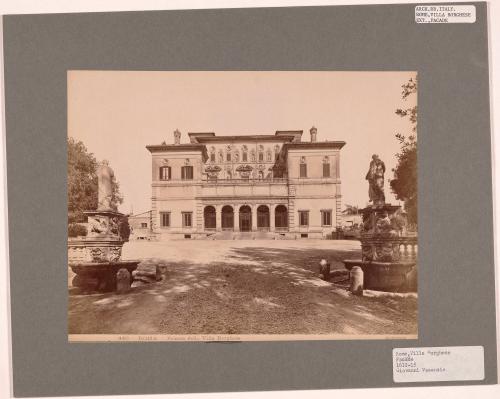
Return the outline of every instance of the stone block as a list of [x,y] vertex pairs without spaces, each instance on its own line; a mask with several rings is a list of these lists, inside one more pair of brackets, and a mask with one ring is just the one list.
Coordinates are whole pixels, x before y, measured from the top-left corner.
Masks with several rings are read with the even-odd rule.
[[117,294],[123,294],[129,292],[131,287],[131,278],[130,274],[128,270],[124,268],[118,270],[116,274],[116,290]]
[[363,270],[358,266],[353,266],[350,272],[350,292],[356,295],[362,296],[363,294]]
[[330,277],[330,263],[328,262],[324,259],[322,259],[319,264],[320,272],[320,278],[326,281],[329,281]]

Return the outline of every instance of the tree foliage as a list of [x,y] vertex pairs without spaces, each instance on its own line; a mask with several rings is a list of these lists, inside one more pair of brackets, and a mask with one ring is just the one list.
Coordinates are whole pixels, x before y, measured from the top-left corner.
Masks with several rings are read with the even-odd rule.
[[355,215],[359,214],[359,207],[357,206],[347,204],[345,205],[346,209],[341,212],[346,215]]
[[[89,152],[83,143],[72,138],[68,138],[68,223],[84,222],[85,218],[83,211],[97,209],[98,198],[97,183],[97,172],[98,163],[93,154]],[[120,192],[118,182],[114,179],[112,183],[113,195],[111,202],[112,206],[116,211],[118,205],[123,202],[123,198]]]
[[[408,215],[408,221],[413,224],[417,224],[417,120],[418,110],[417,105],[406,108],[399,108],[394,112],[402,118],[408,118],[412,126],[411,131],[408,135],[404,135],[399,132],[395,135],[401,146],[400,151],[396,156],[398,161],[396,166],[393,170],[394,177],[390,182],[390,186],[392,191],[398,200],[404,201],[405,209]],[[409,81],[402,85],[402,98],[405,102],[410,96],[416,95],[418,87],[418,79],[409,78]]]

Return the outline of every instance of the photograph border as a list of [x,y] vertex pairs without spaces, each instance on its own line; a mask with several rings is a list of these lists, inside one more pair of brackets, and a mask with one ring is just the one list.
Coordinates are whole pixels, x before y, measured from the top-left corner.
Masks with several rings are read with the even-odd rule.
[[[415,24],[414,5],[340,6],[66,14],[7,16],[3,17],[5,64],[6,129],[14,395],[19,396],[42,396],[272,390],[417,386],[423,383],[395,384],[392,378],[392,348],[409,346],[408,340],[352,341],[247,342],[224,345],[217,343],[128,343],[124,345],[97,343],[69,344],[67,339],[66,162],[67,109],[66,71],[70,69],[149,70],[419,70],[419,338],[411,344],[417,347],[482,345],[485,350],[485,380],[479,381],[439,382],[424,385],[492,384],[497,382],[490,131],[487,20],[486,2],[474,2],[478,14],[475,24]],[[148,379],[135,378],[148,370]],[[117,378],[109,379],[111,370]]]

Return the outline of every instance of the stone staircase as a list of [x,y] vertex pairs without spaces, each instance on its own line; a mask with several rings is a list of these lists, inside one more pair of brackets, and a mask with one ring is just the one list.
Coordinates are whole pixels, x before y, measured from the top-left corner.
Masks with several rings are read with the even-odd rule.
[[263,239],[267,240],[271,240],[275,238],[275,233],[271,233],[267,231],[257,231],[253,233],[253,239],[259,240]]
[[254,233],[252,232],[235,232],[233,235],[233,239],[238,240],[252,240],[254,235]]
[[212,235],[211,238],[217,240],[233,240],[233,235],[236,234],[232,231],[221,231]]
[[269,240],[278,239],[282,237],[277,237],[279,234],[266,231],[242,232],[226,231],[217,232],[209,235],[205,239],[212,240]]

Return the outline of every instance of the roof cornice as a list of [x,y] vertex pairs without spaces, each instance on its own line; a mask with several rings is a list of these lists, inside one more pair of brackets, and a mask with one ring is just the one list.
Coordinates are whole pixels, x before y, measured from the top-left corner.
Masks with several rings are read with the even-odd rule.
[[177,144],[147,145],[146,148],[148,150],[152,153],[171,152],[193,151],[197,152],[201,152],[204,163],[208,158],[208,153],[205,145],[196,143],[197,144]]
[[279,135],[281,136],[273,135],[240,135],[236,136],[210,136],[196,137],[197,143],[204,143],[227,142],[257,141],[255,142],[264,141],[289,142],[294,141],[294,136],[290,135]]
[[340,149],[345,146],[346,142],[342,141],[326,141],[322,142],[300,142],[288,143],[284,144],[284,150],[295,149],[308,149],[312,148],[312,149],[316,148],[320,149],[329,148]]

